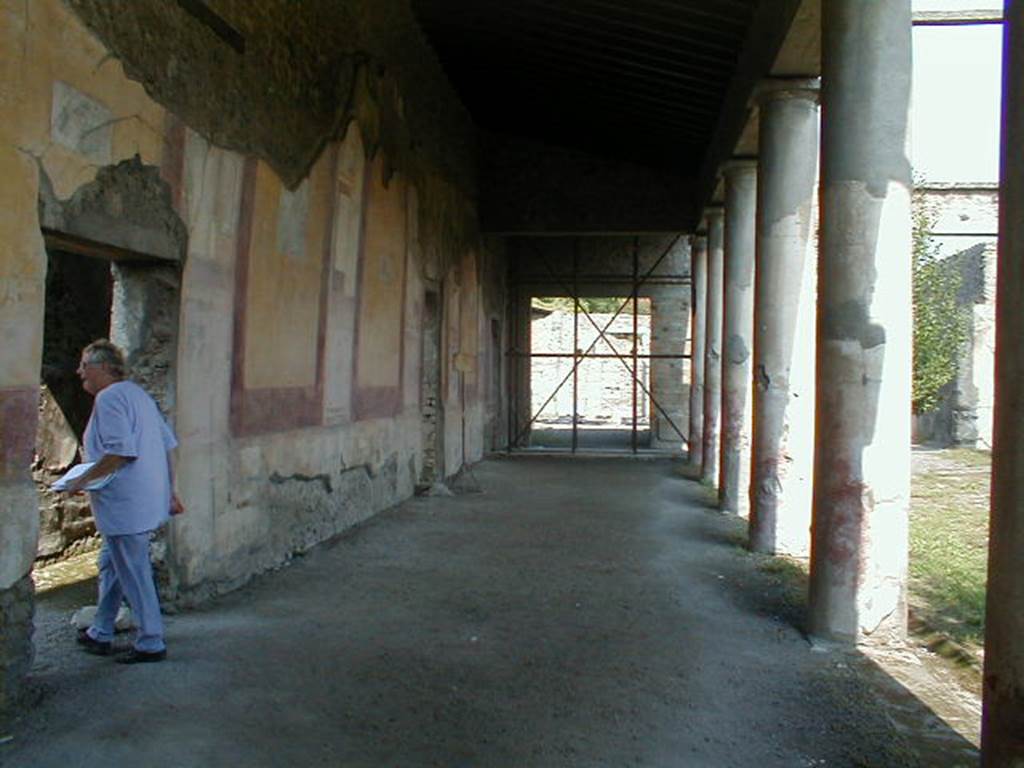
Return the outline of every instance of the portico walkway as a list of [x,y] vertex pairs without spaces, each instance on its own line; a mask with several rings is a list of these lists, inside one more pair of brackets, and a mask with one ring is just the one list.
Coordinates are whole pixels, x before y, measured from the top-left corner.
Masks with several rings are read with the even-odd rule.
[[521,457],[486,461],[473,470],[482,492],[411,500],[229,596],[168,618],[168,662],[126,667],[76,651],[59,595],[41,601],[38,657],[31,683],[41,698],[16,726],[14,742],[0,747],[0,763],[9,766],[139,765],[168,766],[709,766],[933,766],[937,748],[945,765],[972,764],[969,746],[907,696],[903,714],[921,724],[920,732],[894,727],[884,702],[897,686],[854,654],[814,651],[795,626],[803,609],[784,599],[784,586],[739,545],[737,521],[710,509],[710,492],[681,476],[681,465],[660,461]]

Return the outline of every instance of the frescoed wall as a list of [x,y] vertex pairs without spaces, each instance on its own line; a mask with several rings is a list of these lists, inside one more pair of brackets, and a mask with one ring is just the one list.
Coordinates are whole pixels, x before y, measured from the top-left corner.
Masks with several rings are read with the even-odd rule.
[[234,375],[232,394],[232,425],[238,435],[319,424],[322,417],[322,329],[324,322],[330,250],[330,219],[332,212],[333,161],[337,154],[334,148],[320,157],[309,177],[293,191],[286,189],[268,166],[256,160],[246,161],[239,216],[241,230],[236,261],[236,306]]
[[407,255],[407,227],[406,184],[397,174],[385,179],[384,159],[379,155],[369,167],[365,181],[365,207],[363,223],[363,245],[360,256],[355,375],[355,412],[358,419],[395,415],[401,406],[401,392],[404,337],[403,326],[405,279]]
[[[352,88],[330,119],[318,114],[322,143],[309,144],[302,130],[288,132],[309,100],[254,105],[241,98],[254,78],[215,70],[233,65],[219,59],[181,61],[179,72],[136,59],[124,69],[113,51],[128,58],[149,56],[128,38],[152,14],[177,14],[181,9],[151,0],[125,5],[123,15],[98,15],[90,3],[35,0],[30,3],[0,3],[0,46],[16,55],[0,57],[0,290],[0,516],[0,592],[28,601],[39,510],[30,474],[39,394],[47,254],[39,210],[75,209],[89,190],[102,189],[102,226],[80,217],[71,233],[60,219],[48,235],[101,254],[136,254],[170,266],[180,278],[175,318],[170,417],[179,438],[176,485],[189,511],[168,528],[166,599],[186,604],[229,589],[411,494],[424,469],[423,402],[444,398],[446,429],[459,437],[444,462],[431,462],[440,479],[482,455],[482,418],[478,380],[484,327],[473,167],[472,130],[420,37],[405,41],[392,68],[357,62],[345,75]],[[426,293],[445,285],[444,317],[433,332],[445,334],[444,392],[424,392],[421,366]],[[282,110],[282,130],[203,112],[201,102],[179,98],[185,83],[201,78],[224,83],[223,104],[258,113]],[[371,38],[389,18],[380,4],[358,4]],[[444,103],[446,129],[465,140],[439,144],[436,117],[417,110]],[[31,658],[29,625],[13,627],[4,613],[1,629],[24,644],[23,663]],[[120,187],[88,186],[116,166],[129,183]],[[148,321],[143,313],[118,319],[129,336]],[[171,212],[174,237],[152,211]],[[245,60],[247,68],[269,67],[269,55]],[[416,93],[400,85],[409,71],[417,76]],[[147,72],[145,88],[125,74]],[[318,85],[294,81],[295,92]],[[135,199],[141,188],[157,198]],[[133,173],[148,182],[132,187]]]
[[363,234],[362,222],[365,179],[365,149],[358,123],[351,122],[338,149],[335,174],[334,213],[332,225],[331,266],[328,279],[328,318],[325,343],[324,398],[324,424],[344,424],[352,419],[353,350],[355,335],[355,316],[359,257]]

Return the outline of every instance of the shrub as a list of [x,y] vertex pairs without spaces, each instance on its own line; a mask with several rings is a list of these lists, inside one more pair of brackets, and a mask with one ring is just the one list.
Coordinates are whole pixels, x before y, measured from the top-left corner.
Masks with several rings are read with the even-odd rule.
[[913,381],[912,401],[914,413],[930,411],[938,405],[943,387],[953,381],[957,373],[959,357],[970,332],[970,307],[962,304],[958,299],[961,290],[962,274],[956,263],[942,259],[931,240],[935,216],[919,197],[915,197],[913,220]]

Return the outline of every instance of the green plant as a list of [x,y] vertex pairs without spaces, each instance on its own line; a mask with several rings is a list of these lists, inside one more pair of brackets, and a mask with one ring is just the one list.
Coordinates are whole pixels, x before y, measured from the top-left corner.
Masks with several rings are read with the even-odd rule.
[[[587,312],[591,314],[614,314],[619,311],[619,317],[629,317],[632,313],[632,299],[628,298],[606,297],[580,297],[579,302],[581,312]],[[568,297],[532,297],[532,307],[548,311],[559,311],[572,312],[574,305],[573,299]],[[650,302],[641,296],[637,309],[638,315],[645,315],[650,314]]]
[[923,413],[936,407],[940,399],[942,389],[956,377],[960,354],[970,329],[970,308],[962,305],[958,300],[962,282],[962,275],[957,263],[941,258],[930,239],[935,217],[920,198],[915,198],[913,217],[913,377],[912,401],[914,413]]
[[912,482],[912,501],[910,515],[910,599],[913,609],[928,625],[962,643],[980,645],[983,639],[987,567],[990,476],[990,455],[977,451],[954,449],[932,454],[930,464],[916,470]]

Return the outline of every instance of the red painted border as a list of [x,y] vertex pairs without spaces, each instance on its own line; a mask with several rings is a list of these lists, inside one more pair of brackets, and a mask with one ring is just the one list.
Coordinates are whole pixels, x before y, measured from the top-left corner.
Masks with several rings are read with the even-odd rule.
[[0,389],[0,480],[31,480],[30,472],[34,454],[38,418],[39,396],[39,386],[30,387],[4,388]]

